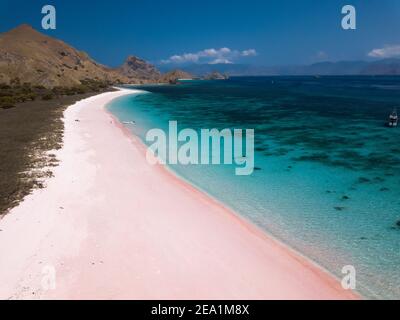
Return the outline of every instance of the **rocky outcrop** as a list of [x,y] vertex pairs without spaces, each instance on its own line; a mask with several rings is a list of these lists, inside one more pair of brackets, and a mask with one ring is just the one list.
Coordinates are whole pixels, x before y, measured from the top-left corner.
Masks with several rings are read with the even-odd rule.
[[227,75],[224,75],[216,71],[215,71],[211,73],[206,75],[205,77],[204,75],[204,80],[225,80],[229,78]]
[[136,82],[140,81],[151,82],[157,82],[161,76],[161,74],[156,68],[156,67],[146,61],[134,56],[129,56],[123,65],[114,70],[123,76],[128,78],[130,82]]
[[193,79],[193,77],[190,73],[180,70],[174,70],[165,74],[160,77],[159,81],[163,83],[169,83],[173,84],[178,82],[178,80],[180,80],[184,79],[189,80]]

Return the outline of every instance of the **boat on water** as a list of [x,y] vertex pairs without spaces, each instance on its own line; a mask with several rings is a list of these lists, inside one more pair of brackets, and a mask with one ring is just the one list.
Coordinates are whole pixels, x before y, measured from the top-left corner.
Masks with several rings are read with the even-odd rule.
[[398,120],[397,109],[394,109],[390,115],[388,120],[387,125],[389,127],[397,127],[398,125]]

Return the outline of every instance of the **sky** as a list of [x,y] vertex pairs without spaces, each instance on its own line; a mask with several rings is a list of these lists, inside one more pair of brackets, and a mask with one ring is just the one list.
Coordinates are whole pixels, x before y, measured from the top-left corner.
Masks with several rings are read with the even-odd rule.
[[[128,55],[135,55],[156,64],[177,65],[187,63],[241,63],[267,66],[278,65],[308,64],[322,61],[365,60],[400,56],[400,0],[249,0],[203,1],[159,0],[119,0],[107,1],[87,0],[83,1],[67,0],[58,1],[16,0],[0,0],[0,32],[5,32],[23,23],[28,23],[41,32],[61,39],[75,47],[86,52],[97,61],[109,66],[119,66]],[[56,30],[45,30],[41,29],[42,7],[48,3],[56,8]],[[356,8],[357,30],[344,30],[341,26],[343,5],[352,5]]]

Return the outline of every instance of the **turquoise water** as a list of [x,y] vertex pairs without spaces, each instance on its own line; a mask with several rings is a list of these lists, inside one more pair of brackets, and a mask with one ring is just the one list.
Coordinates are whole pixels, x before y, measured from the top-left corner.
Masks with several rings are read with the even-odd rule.
[[395,105],[400,106],[400,77],[258,77],[254,78],[234,78],[228,81],[190,81],[177,86],[139,86],[148,93],[117,98],[108,107],[121,121],[136,121],[135,125],[126,125],[143,140],[148,129],[155,128],[168,129],[168,120],[177,120],[179,128],[248,128],[255,129],[255,173],[250,176],[235,176],[232,165],[175,165],[170,167],[188,181],[225,203],[269,233],[316,262],[341,279],[342,266],[353,265],[357,272],[357,290],[367,298],[400,298],[400,228],[396,224],[400,217],[400,128],[390,129],[382,125]]

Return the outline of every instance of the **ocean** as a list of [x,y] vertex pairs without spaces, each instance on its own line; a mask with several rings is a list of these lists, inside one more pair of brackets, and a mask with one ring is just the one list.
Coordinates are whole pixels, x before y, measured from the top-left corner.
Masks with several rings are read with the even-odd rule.
[[236,176],[232,165],[169,165],[174,172],[198,188],[224,203],[268,233],[318,264],[340,279],[344,276],[342,268],[351,264],[356,270],[357,291],[367,298],[400,299],[400,227],[396,224],[400,219],[400,128],[386,128],[384,124],[393,108],[400,105],[400,77],[238,77],[223,81],[186,81],[179,85],[143,85],[135,87],[145,92],[118,98],[108,105],[108,109],[123,122],[135,121],[125,125],[145,142],[146,131],[153,128],[167,129],[169,120],[177,120],[179,129],[228,128],[255,129],[255,172],[248,176]]

